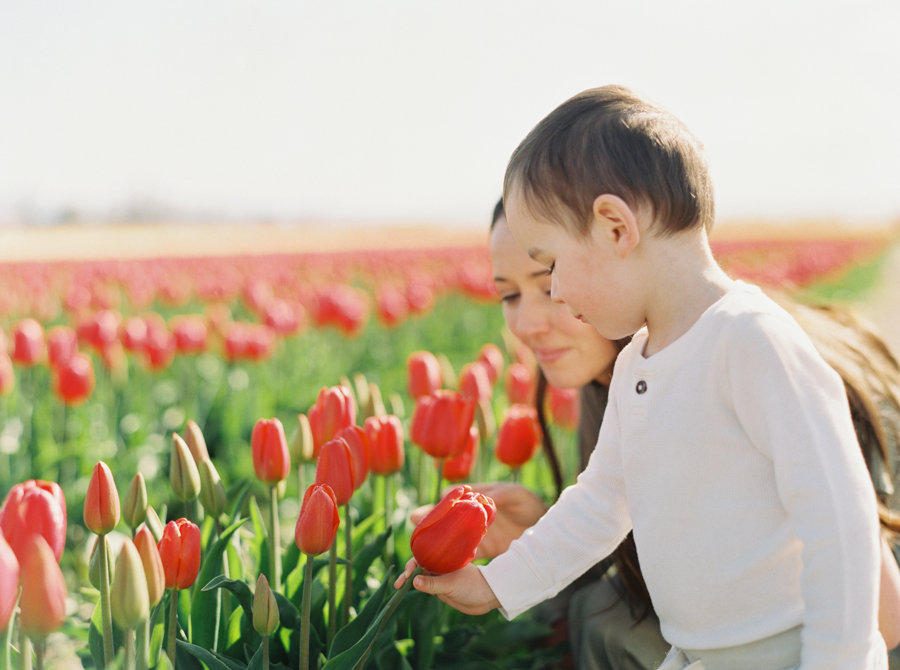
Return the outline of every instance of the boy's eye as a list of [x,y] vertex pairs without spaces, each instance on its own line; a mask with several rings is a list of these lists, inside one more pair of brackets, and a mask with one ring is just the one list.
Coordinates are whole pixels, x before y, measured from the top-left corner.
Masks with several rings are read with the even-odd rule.
[[548,274],[553,274],[555,267],[555,260],[550,266],[548,272]]

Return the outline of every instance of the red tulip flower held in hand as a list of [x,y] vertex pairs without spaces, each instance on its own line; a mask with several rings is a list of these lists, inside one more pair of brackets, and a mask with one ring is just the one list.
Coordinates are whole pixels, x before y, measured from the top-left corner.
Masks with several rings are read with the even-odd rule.
[[436,574],[444,574],[461,569],[474,559],[476,550],[496,515],[496,507],[493,501],[482,494],[473,492],[470,486],[463,485],[453,489],[436,505],[414,529],[410,541],[412,552],[417,562],[423,569]]
[[350,447],[344,439],[336,438],[325,443],[322,448],[317,462],[315,482],[316,485],[328,485],[333,491],[338,504],[342,506],[348,504],[355,489],[355,474]]
[[411,398],[416,399],[433,393],[441,387],[443,381],[441,367],[439,362],[435,355],[427,351],[419,351],[411,354],[407,360],[407,389]]
[[369,417],[363,425],[369,441],[370,468],[373,473],[379,475],[390,475],[400,470],[404,462],[404,436],[402,424],[398,416],[392,415]]
[[531,459],[542,439],[542,431],[538,422],[536,410],[533,406],[519,404],[508,407],[504,415],[504,419],[498,434],[495,452],[498,460],[512,468],[518,468]]
[[353,399],[348,389],[342,386],[335,386],[328,388],[322,388],[319,393],[316,402],[309,410],[307,414],[313,436],[314,450],[313,458],[317,458],[323,445],[334,437],[339,430],[356,423],[356,410]]
[[199,573],[201,554],[201,540],[199,528],[187,519],[182,518],[176,521],[170,521],[165,527],[162,538],[158,544],[158,549],[165,576],[165,588],[170,589],[181,590],[189,588],[195,581]]
[[290,472],[290,456],[283,426],[279,418],[259,419],[254,426],[251,437],[251,445],[254,468],[257,478],[264,483],[274,485],[286,479]]
[[475,402],[463,399],[458,392],[446,390],[438,390],[433,395],[420,397],[417,401],[411,425],[411,437],[413,442],[434,458],[443,459],[452,458],[461,453],[465,447],[475,415]]
[[67,517],[65,498],[60,486],[54,482],[38,480],[29,480],[12,487],[0,512],[0,529],[21,564],[23,560],[24,552],[27,541],[32,534],[40,534],[47,542],[58,562],[65,544]]
[[319,485],[313,484],[308,487],[305,493],[295,529],[295,543],[302,553],[312,556],[322,554],[330,549],[335,539],[340,521],[338,503],[333,491],[328,485]]

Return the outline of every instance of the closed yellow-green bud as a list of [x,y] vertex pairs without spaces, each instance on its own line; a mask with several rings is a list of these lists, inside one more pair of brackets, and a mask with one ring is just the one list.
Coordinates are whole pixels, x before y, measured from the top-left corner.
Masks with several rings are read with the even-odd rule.
[[496,419],[492,408],[490,399],[486,398],[478,401],[476,408],[475,418],[482,444],[488,442],[495,434],[497,427]]
[[155,509],[151,506],[148,506],[146,510],[147,515],[146,516],[145,524],[150,531],[157,543],[161,541],[164,529],[164,525]]
[[256,586],[253,603],[253,627],[261,636],[271,636],[277,629],[280,622],[280,616],[276,600],[264,574],[260,574]]
[[288,445],[291,459],[300,462],[308,462],[313,461],[315,457],[314,442],[310,424],[308,417],[304,414],[298,414],[298,423],[292,435]]
[[404,402],[400,394],[395,391],[389,394],[388,399],[391,410],[389,414],[396,416],[402,420],[406,417]]
[[436,354],[436,357],[440,365],[443,381],[443,388],[452,389],[457,388],[458,382],[458,378],[451,362],[443,353]]
[[185,441],[197,465],[203,460],[209,458],[209,456],[205,439],[198,425],[192,420],[188,420],[185,429]]
[[149,617],[149,600],[147,582],[141,558],[137,549],[130,540],[126,540],[122,545],[116,565],[110,593],[110,603],[112,617],[117,626],[123,629],[134,628]]
[[134,477],[124,497],[122,508],[122,515],[124,520],[129,527],[134,530],[145,521],[147,515],[148,497],[145,479],[139,471]]
[[364,418],[376,416],[383,416],[387,415],[380,389],[375,383],[369,383],[369,398],[367,404],[362,410]]
[[211,460],[207,458],[198,461],[198,468],[201,484],[199,497],[202,505],[206,512],[214,518],[218,518],[224,511],[227,501],[227,494],[218,472]]
[[[89,576],[90,582],[94,588],[101,590],[101,571],[100,556],[98,551],[99,537],[96,537],[91,553],[89,564]],[[113,564],[113,559],[111,546],[110,542],[105,542],[106,549],[107,575],[111,575]]]
[[173,434],[172,449],[170,464],[170,483],[176,497],[185,502],[196,499],[199,495],[201,484],[198,468],[190,451],[183,439],[178,434]]

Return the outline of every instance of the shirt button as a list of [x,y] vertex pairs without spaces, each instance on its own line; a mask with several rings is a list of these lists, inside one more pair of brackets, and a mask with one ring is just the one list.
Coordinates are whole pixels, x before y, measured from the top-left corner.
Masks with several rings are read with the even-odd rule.
[[638,394],[642,394],[646,392],[647,388],[647,383],[643,380],[639,380],[636,386],[636,391]]

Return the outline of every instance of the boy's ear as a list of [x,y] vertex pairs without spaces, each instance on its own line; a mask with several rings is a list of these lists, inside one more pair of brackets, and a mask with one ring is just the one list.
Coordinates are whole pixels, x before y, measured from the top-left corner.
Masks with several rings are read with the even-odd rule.
[[599,196],[594,200],[592,209],[594,220],[594,227],[599,226],[599,230],[604,237],[614,244],[616,253],[620,258],[625,258],[639,242],[641,235],[636,216],[634,210],[620,197],[610,194],[604,194]]

